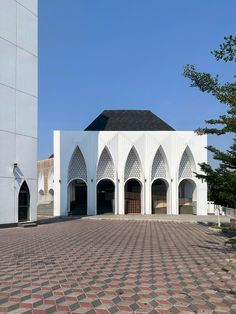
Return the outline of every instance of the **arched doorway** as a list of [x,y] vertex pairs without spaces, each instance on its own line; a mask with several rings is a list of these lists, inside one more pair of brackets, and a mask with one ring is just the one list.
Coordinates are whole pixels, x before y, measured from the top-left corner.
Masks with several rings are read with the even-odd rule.
[[190,179],[183,179],[179,184],[179,214],[196,214],[197,204],[196,199],[196,185],[194,181]]
[[44,191],[41,189],[38,194],[38,201],[39,203],[43,201],[44,197]]
[[125,184],[125,214],[141,214],[141,189],[142,191],[141,185],[139,181],[135,179],[129,179]]
[[108,179],[103,179],[97,183],[97,214],[114,213],[115,211],[115,187],[114,182]]
[[24,181],[20,189],[18,199],[18,221],[21,222],[29,220],[30,199],[30,194],[28,186],[26,182]]
[[69,214],[74,215],[87,215],[87,185],[84,181],[80,179],[76,179],[76,180],[71,181],[68,187],[69,201]]
[[157,179],[153,181],[152,186],[152,214],[167,214],[167,194],[168,186],[166,182],[164,180],[160,179]]
[[49,195],[49,201],[52,202],[54,201],[54,190],[53,189],[49,189],[49,193],[48,191]]

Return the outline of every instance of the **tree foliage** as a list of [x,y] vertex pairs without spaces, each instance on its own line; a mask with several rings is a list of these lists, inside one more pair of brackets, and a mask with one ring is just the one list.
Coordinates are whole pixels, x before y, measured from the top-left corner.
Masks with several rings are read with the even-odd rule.
[[219,60],[223,60],[226,62],[231,61],[235,61],[236,63],[236,37],[234,37],[231,35],[228,37],[224,37],[224,43],[221,44],[218,50],[216,50],[212,51],[212,53],[218,61]]
[[[219,75],[213,76],[209,73],[201,72],[197,71],[194,65],[187,64],[184,69],[183,75],[191,80],[191,87],[196,87],[202,92],[210,94],[214,97],[221,103],[226,105],[226,113],[220,116],[216,119],[212,119],[205,121],[208,125],[207,127],[198,129],[195,131],[199,134],[210,134],[223,135],[229,133],[233,134],[233,143],[228,150],[224,152],[212,146],[208,146],[207,149],[213,154],[213,158],[219,161],[219,166],[216,170],[206,163],[199,164],[202,172],[203,173],[195,175],[199,178],[207,181],[209,189],[209,198],[219,204],[236,208],[236,82],[235,80],[236,76],[234,75],[232,82],[228,82],[221,84],[219,79]],[[236,61],[236,37],[230,36],[224,38],[224,42],[219,47],[219,49],[211,52],[217,61],[231,62],[234,64]]]

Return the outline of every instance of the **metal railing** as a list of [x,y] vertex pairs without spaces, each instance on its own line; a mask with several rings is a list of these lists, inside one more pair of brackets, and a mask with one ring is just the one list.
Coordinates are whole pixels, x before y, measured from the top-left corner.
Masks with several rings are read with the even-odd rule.
[[233,218],[236,218],[236,209],[226,207],[222,207],[222,212],[223,212],[225,216]]
[[230,208],[223,206],[215,204],[213,203],[215,202],[208,202],[208,214],[213,214],[218,215],[218,214],[229,217],[234,218],[236,218],[236,209]]

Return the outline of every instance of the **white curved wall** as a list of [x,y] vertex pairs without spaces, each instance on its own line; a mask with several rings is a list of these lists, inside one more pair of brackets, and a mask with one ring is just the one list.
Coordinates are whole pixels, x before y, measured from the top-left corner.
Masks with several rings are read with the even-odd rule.
[[[0,224],[13,223],[18,222],[18,195],[20,187],[24,180],[26,181],[30,191],[30,219],[35,221],[36,217],[37,191],[37,171],[36,167],[37,155],[37,105],[38,101],[37,80],[38,47],[37,46],[37,0],[1,0],[0,3],[0,152]],[[14,164],[17,163],[17,168],[13,172]],[[17,178],[14,177],[17,170]]]

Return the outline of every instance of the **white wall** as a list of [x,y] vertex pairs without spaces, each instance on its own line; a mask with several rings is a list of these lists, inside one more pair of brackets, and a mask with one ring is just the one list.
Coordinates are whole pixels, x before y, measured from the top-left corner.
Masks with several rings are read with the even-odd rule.
[[[37,0],[1,0],[0,3],[0,224],[18,222],[18,192],[23,181],[26,180],[29,187],[31,196],[30,219],[35,221],[36,217],[37,189],[37,172],[36,168],[37,150],[37,102],[38,104],[37,77],[38,50],[37,43],[37,25],[38,21],[37,12]],[[18,164],[18,172],[20,176],[19,180],[15,180],[13,169],[14,162]]]
[[[113,131],[103,131],[99,132],[87,131],[54,131],[54,168],[55,204],[54,215],[67,215],[67,176],[69,163],[74,150],[78,145],[85,159],[88,173],[88,189],[89,193],[88,202],[88,214],[92,215],[96,214],[96,167],[100,156],[105,146],[107,146],[112,156],[116,172],[116,177],[115,181],[117,198],[116,201],[116,213],[120,214],[124,214],[124,173],[125,165],[129,152],[134,145],[142,164],[142,172],[141,181],[143,186],[142,195],[142,214],[151,214],[151,172],[153,160],[157,150],[161,146],[165,154],[168,165],[166,179],[169,185],[168,202],[167,214],[179,214],[178,203],[179,165],[184,151],[188,145],[192,153],[196,171],[200,171],[198,163],[203,162],[207,162],[207,152],[205,148],[207,144],[207,136],[197,136],[193,131],[152,131],[148,132],[130,131],[117,132]],[[191,178],[197,184],[197,214],[207,214],[207,185],[194,177]]]

